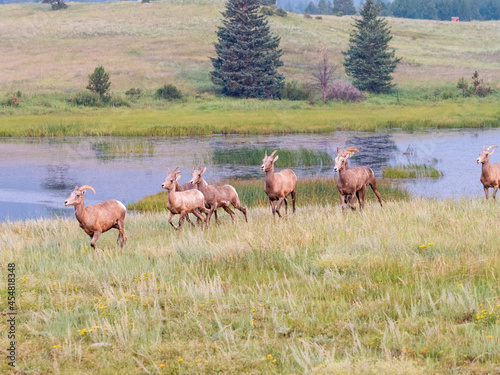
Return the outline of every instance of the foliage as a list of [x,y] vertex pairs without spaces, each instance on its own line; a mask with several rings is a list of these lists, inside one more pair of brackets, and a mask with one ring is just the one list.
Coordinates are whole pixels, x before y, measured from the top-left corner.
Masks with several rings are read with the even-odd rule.
[[463,97],[476,95],[480,97],[484,97],[492,94],[492,89],[485,84],[482,79],[479,79],[479,75],[477,71],[475,71],[472,77],[472,81],[471,85],[463,76],[459,79],[456,86],[462,93]]
[[277,8],[275,14],[280,17],[287,17],[287,12],[282,8]]
[[366,99],[366,95],[350,83],[342,79],[334,80],[330,86],[327,93],[327,100],[338,100],[346,102],[355,102],[362,101]]
[[132,88],[128,90],[125,93],[126,96],[132,99],[136,99],[140,98],[142,94],[142,90],[138,88]]
[[219,27],[217,33],[218,41],[214,44],[217,57],[211,59],[214,69],[211,73],[212,82],[221,89],[224,95],[237,97],[266,99],[278,97],[284,82],[284,77],[276,70],[283,65],[281,60],[282,52],[279,48],[280,38],[272,34],[265,16],[259,13],[260,0],[228,0],[225,5],[223,25]]
[[332,13],[337,15],[341,13],[343,15],[355,15],[356,13],[356,9],[353,0],[333,0],[333,9]]
[[165,84],[163,87],[159,88],[156,92],[156,97],[159,98],[165,99],[170,101],[183,99],[182,98],[182,94],[179,89],[175,86],[171,84]]
[[66,9],[68,6],[65,2],[64,0],[42,0],[42,3],[51,4],[51,9],[53,10],[57,10]]
[[261,0],[261,4],[264,6],[272,7],[276,7],[276,0]]
[[427,177],[436,178],[443,176],[443,173],[439,171],[432,166],[425,164],[407,164],[409,165],[404,165],[388,166],[384,167],[382,172],[384,178],[423,178]]
[[109,100],[107,104],[114,107],[130,107],[130,103],[126,99],[119,95],[111,95]]
[[330,88],[331,83],[333,80],[335,71],[337,70],[337,66],[330,63],[327,49],[323,48],[321,52],[321,56],[320,60],[316,65],[312,73],[311,74],[314,82],[314,86],[320,90],[322,95],[322,100],[326,103],[327,99],[327,95]]
[[109,76],[102,66],[98,66],[90,76],[89,74],[89,82],[86,88],[91,91],[98,93],[101,98],[108,93],[111,83],[109,80]]
[[90,107],[100,107],[104,105],[104,103],[101,97],[98,93],[94,92],[82,91],[78,91],[73,97],[70,102],[75,105]]
[[281,92],[281,98],[294,101],[299,100],[308,100],[308,94],[302,84],[295,80],[286,80],[285,84]]
[[382,93],[389,92],[393,86],[392,81],[392,73],[401,59],[395,57],[395,50],[389,48],[388,44],[392,37],[389,29],[387,26],[387,21],[379,18],[380,7],[374,6],[373,0],[367,0],[364,5],[360,13],[361,18],[355,20],[354,29],[350,35],[348,51],[343,51],[344,59],[344,64],[346,72],[349,76],[353,77],[354,85],[360,89],[375,93]]
[[440,94],[440,98],[443,100],[446,100],[454,98],[456,95],[452,91],[446,90]]
[[275,11],[270,7],[265,6],[261,7],[260,12],[261,13],[264,15],[268,16],[272,16],[275,15]]

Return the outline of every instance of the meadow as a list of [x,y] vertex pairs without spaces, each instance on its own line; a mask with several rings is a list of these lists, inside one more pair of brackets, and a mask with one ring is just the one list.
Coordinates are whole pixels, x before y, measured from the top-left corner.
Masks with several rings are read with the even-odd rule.
[[[188,226],[178,234],[170,226],[164,213],[130,214],[125,222],[129,240],[123,252],[115,244],[117,233],[105,233],[98,242],[102,251],[93,251],[75,219],[45,219],[0,224],[1,268],[5,275],[7,262],[16,262],[17,296],[17,347],[19,371],[39,373],[161,374],[260,373],[368,374],[383,373],[405,374],[438,373],[482,374],[498,372],[500,337],[500,295],[499,236],[489,223],[497,221],[495,202],[473,199],[438,201],[414,199],[401,201],[387,200],[382,209],[373,201],[363,213],[355,212],[343,215],[339,204],[309,205],[302,201],[297,211],[286,220],[273,220],[269,207],[250,208],[248,225],[239,214],[232,226],[228,215],[220,214],[221,223],[204,230]],[[2,360],[0,371],[14,373]],[[1,335],[0,345],[7,348],[7,336]],[[8,324],[2,319],[0,327],[4,333]],[[6,288],[0,290],[5,301]]]
[[[318,100],[312,105],[305,101],[278,101],[238,100],[219,97],[210,80],[211,63],[209,57],[214,55],[215,32],[220,20],[223,2],[218,0],[200,1],[183,0],[170,2],[161,1],[144,4],[133,2],[87,3],[69,3],[68,10],[51,12],[48,5],[34,3],[1,5],[2,15],[0,49],[4,52],[0,64],[0,137],[83,136],[182,136],[212,134],[251,134],[317,132],[329,132],[337,130],[379,131],[393,128],[411,131],[422,128],[499,127],[498,91],[490,98],[461,98],[455,83],[463,76],[469,79],[476,69],[488,85],[498,90],[500,72],[498,56],[499,42],[496,22],[468,22],[458,23],[387,18],[393,35],[392,45],[403,60],[394,75],[397,90],[388,95],[370,95],[364,103],[331,103],[324,105]],[[286,17],[271,17],[269,21],[273,31],[281,37],[284,65],[281,70],[287,80],[311,85],[311,73],[315,68],[322,47],[329,48],[332,62],[338,65],[337,78],[344,78],[341,51],[346,49],[353,17],[324,16],[322,20],[307,20],[301,15],[290,14]],[[114,106],[103,108],[83,107],[71,104],[71,99],[86,87],[89,75],[100,64],[109,72]],[[165,84],[174,84],[185,94],[185,100],[175,103],[154,99],[154,91]],[[131,88],[140,88],[144,94],[138,99],[128,100],[124,93]],[[15,106],[6,104],[19,92],[19,103]]]

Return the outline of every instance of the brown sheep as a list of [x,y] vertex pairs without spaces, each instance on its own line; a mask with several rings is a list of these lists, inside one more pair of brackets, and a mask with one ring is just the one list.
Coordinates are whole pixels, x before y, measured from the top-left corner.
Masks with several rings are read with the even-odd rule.
[[[296,192],[297,178],[294,172],[290,169],[286,169],[276,173],[274,171],[274,163],[278,160],[278,156],[274,157],[274,155],[278,150],[274,150],[271,155],[268,156],[266,151],[261,168],[262,171],[266,173],[265,182],[265,191],[269,199],[269,201],[272,209],[273,217],[277,212],[279,217],[282,217],[279,211],[283,202],[285,203],[285,211],[287,215],[287,197],[291,194],[293,207],[293,213],[295,213],[296,207]],[[276,208],[275,206],[275,201],[278,201]]]
[[495,199],[497,191],[499,187],[500,183],[500,163],[490,164],[490,156],[495,150],[489,150],[498,146],[491,146],[486,149],[484,145],[483,148],[477,160],[477,164],[482,164],[482,170],[480,180],[483,185],[486,199],[488,199],[489,192],[489,188],[494,188],[493,195],[493,199]]
[[374,174],[371,168],[366,166],[354,167],[352,168],[348,166],[348,158],[355,154],[353,153],[360,151],[354,147],[349,147],[343,151],[339,146],[337,149],[337,155],[335,159],[334,170],[339,173],[339,177],[337,185],[341,197],[343,213],[348,203],[352,210],[355,210],[353,197],[355,193],[360,205],[361,211],[364,207],[365,201],[366,186],[370,185],[378,200],[381,206],[383,206],[381,197],[378,191]]
[[[205,198],[206,202],[210,207],[210,211],[207,217],[207,221],[209,223],[212,213],[216,213],[217,207],[222,207],[226,212],[230,214],[232,222],[234,223],[234,212],[230,209],[229,204],[232,204],[234,208],[240,210],[244,215],[247,222],[248,221],[246,208],[242,206],[237,193],[233,186],[229,185],[217,186],[209,185],[204,181],[203,176],[207,168],[201,168],[193,170],[191,183],[198,188],[198,190],[202,192]],[[216,220],[217,222],[217,215]]]
[[95,205],[84,207],[84,197],[86,189],[92,190],[95,195],[95,190],[87,184],[79,188],[76,186],[74,190],[65,202],[65,207],[74,206],[75,210],[75,215],[81,227],[91,238],[91,247],[96,249],[96,242],[101,234],[113,228],[118,229],[119,233],[117,241],[122,248],[126,245],[127,238],[125,234],[124,223],[126,212],[126,207],[120,202],[116,200],[109,200]]

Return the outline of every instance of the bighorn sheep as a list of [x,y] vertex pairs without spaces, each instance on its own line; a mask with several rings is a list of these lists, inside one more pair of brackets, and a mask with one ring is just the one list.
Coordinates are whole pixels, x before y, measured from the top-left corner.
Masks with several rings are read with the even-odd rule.
[[95,191],[91,186],[85,185],[79,188],[76,186],[74,190],[65,202],[65,207],[74,206],[75,210],[75,215],[82,229],[90,236],[92,248],[96,249],[96,242],[101,234],[113,228],[120,230],[117,241],[123,249],[127,240],[124,228],[124,221],[126,213],[126,207],[120,202],[116,200],[110,200],[99,203],[100,204],[84,207],[84,196],[87,189],[92,190],[95,195]]
[[490,149],[498,147],[495,145],[490,146],[485,150],[485,145],[483,148],[477,160],[477,164],[482,164],[482,170],[480,180],[483,185],[486,198],[488,200],[489,192],[489,188],[494,188],[493,195],[494,200],[499,187],[500,181],[500,163],[490,164],[490,155],[495,151]]
[[246,222],[248,221],[246,208],[242,206],[237,193],[233,186],[229,185],[217,186],[209,185],[204,181],[203,176],[207,168],[200,166],[199,169],[195,169],[192,174],[192,180],[190,181],[193,186],[196,186],[198,190],[202,192],[205,198],[206,202],[211,208],[207,217],[207,224],[210,220],[212,213],[216,213],[217,207],[222,207],[226,212],[230,214],[232,222],[234,223],[234,219],[235,213],[230,209],[229,204],[232,204],[234,208],[239,210],[244,214]]
[[[285,210],[287,215],[287,197],[291,194],[293,206],[293,213],[295,213],[296,195],[296,190],[297,178],[294,172],[290,169],[286,169],[276,173],[274,171],[274,163],[278,160],[278,156],[274,157],[274,154],[278,151],[275,149],[269,157],[266,151],[261,170],[266,173],[265,182],[265,191],[269,199],[269,201],[272,209],[273,217],[277,212],[279,217],[282,217],[279,211],[283,202],[285,203]],[[275,201],[278,201],[276,208],[275,206]]]
[[[187,217],[188,213],[192,213],[204,223],[205,219],[196,209],[206,214],[210,212],[205,208],[206,204],[204,196],[199,190],[193,189],[180,192],[176,191],[177,187],[177,182],[180,178],[180,172],[177,166],[171,174],[168,169],[168,174],[162,186],[162,187],[168,191],[168,202],[167,207],[170,213],[169,223],[177,230],[181,229],[184,219]],[[172,219],[175,214],[180,214],[179,223],[177,227],[173,224]]]
[[344,151],[338,146],[334,167],[334,171],[339,173],[339,177],[337,185],[341,197],[343,213],[348,203],[352,210],[355,210],[353,197],[355,193],[360,205],[361,211],[364,207],[365,201],[366,186],[370,185],[378,200],[381,206],[383,206],[381,197],[378,191],[374,174],[371,168],[364,166],[350,168],[348,165],[348,158],[355,154],[353,153],[360,151],[354,147],[347,147]]

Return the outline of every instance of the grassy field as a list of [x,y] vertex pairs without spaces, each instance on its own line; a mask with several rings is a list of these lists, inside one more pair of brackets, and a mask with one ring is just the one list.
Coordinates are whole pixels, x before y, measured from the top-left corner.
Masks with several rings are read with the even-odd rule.
[[[300,205],[306,204],[311,205],[333,205],[340,202],[340,197],[337,187],[337,179],[329,178],[302,178],[297,186],[297,204]],[[249,207],[269,207],[269,202],[264,190],[264,180],[244,180],[230,179],[232,180],[219,181],[212,184],[217,185],[230,184],[235,188],[243,205]],[[167,211],[166,206],[168,199],[168,194],[165,190],[153,195],[149,195],[134,203],[128,204],[127,209],[132,210],[155,212],[162,212]],[[388,181],[379,180],[377,186],[384,200],[397,201],[410,199],[410,194],[404,189]],[[367,193],[366,197],[367,201],[378,201],[371,189],[367,187]]]
[[[105,233],[97,243],[104,251],[93,251],[75,219],[0,223],[0,247],[2,275],[6,275],[7,262],[16,262],[17,298],[17,358],[20,371],[36,373],[171,374],[245,373],[252,374],[376,374],[420,374],[424,373],[491,374],[498,370],[500,338],[500,293],[499,236],[491,225],[498,217],[494,202],[479,199],[451,201],[416,200],[387,202],[383,208],[369,202],[366,212],[343,215],[339,205],[311,206],[301,204],[296,214],[285,220],[273,220],[269,208],[251,208],[247,225],[239,215],[233,227],[227,214],[221,216],[223,222],[208,229],[186,227],[182,233],[174,233],[164,213],[129,215],[125,224],[129,240],[123,252],[115,246],[116,233]],[[9,372],[5,358],[0,364],[1,373]],[[0,336],[0,346],[8,348],[6,335]],[[6,319],[1,319],[0,330],[7,332]],[[1,289],[2,300],[6,300],[6,288]]]

